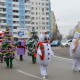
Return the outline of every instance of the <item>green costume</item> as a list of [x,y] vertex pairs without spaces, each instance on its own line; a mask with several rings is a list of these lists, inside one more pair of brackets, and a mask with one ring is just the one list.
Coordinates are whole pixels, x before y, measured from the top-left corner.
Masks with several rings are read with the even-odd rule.
[[36,52],[36,46],[38,42],[38,38],[37,35],[33,35],[28,39],[27,43],[28,55],[32,56],[32,62],[35,63],[36,63],[36,54],[37,50]]

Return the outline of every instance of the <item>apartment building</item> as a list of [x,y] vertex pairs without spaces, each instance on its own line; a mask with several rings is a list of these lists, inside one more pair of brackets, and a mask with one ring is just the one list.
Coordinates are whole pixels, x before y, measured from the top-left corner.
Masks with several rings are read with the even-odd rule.
[[[12,32],[14,37],[22,36],[21,35],[21,34],[24,35],[23,33],[28,31],[32,31],[30,30],[34,31],[34,30],[38,32],[38,34],[43,33],[47,31],[50,31],[51,29],[51,19],[50,14],[51,10],[50,5],[50,0],[0,0],[0,30],[5,30],[6,26],[9,26]],[[24,33],[27,35],[28,35],[28,33]],[[20,33],[19,35],[18,32]],[[22,30],[22,34],[21,32]]]
[[32,30],[34,30],[38,32],[38,34],[43,33],[47,31],[50,31],[51,29],[51,19],[50,14],[51,10],[50,5],[50,0],[31,0],[31,22]]

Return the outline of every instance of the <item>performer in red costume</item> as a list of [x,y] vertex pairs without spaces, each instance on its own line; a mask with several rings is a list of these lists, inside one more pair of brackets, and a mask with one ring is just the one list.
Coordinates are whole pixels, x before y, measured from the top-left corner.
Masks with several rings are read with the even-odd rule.
[[47,67],[51,60],[51,55],[52,57],[54,53],[53,52],[51,49],[51,47],[49,43],[49,39],[51,39],[46,35],[41,34],[39,37],[39,42],[37,46],[38,50],[37,51],[37,61],[40,65],[40,72],[42,77],[45,78],[46,78],[47,74]]

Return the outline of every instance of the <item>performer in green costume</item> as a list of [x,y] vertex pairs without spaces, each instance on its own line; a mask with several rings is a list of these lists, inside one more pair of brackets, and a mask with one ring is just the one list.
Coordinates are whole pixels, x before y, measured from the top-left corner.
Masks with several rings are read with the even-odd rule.
[[31,56],[32,56],[32,62],[35,63],[36,63],[36,54],[37,50],[36,52],[36,46],[38,42],[38,37],[36,33],[32,33],[32,36],[28,39],[27,43],[28,55]]

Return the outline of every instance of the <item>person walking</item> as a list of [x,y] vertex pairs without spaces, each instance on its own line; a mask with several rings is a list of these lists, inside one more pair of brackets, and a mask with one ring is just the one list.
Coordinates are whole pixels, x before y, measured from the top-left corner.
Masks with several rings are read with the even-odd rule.
[[74,72],[79,71],[80,71],[80,33],[76,32],[74,33],[74,37],[70,46],[70,55],[73,59],[73,66],[72,67],[73,71],[76,71]]
[[19,42],[18,40],[17,51],[17,55],[19,55],[20,59],[20,61],[23,61],[23,55],[25,55],[26,49],[26,44],[25,40],[24,40],[20,38]]
[[55,55],[54,54],[54,53],[51,49],[51,47],[48,41],[49,41],[50,37],[49,39],[48,36],[41,34],[39,37],[39,42],[37,46],[37,61],[40,66],[40,73],[44,80],[46,78],[47,74],[47,70],[48,64],[49,64],[51,60],[51,56]]

